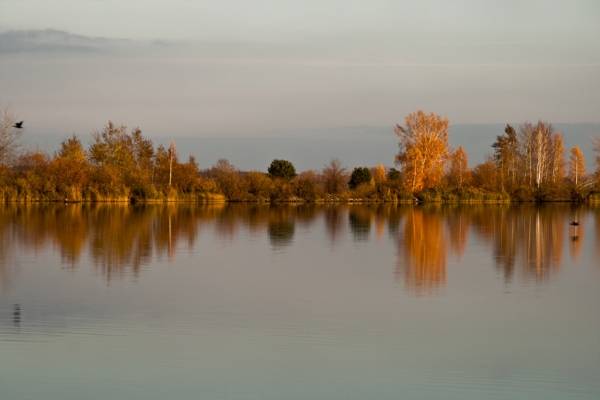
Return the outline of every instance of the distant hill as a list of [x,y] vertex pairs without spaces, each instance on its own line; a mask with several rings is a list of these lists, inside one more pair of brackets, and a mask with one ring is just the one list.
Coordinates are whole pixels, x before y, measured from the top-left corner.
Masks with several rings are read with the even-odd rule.
[[39,52],[93,52],[104,51],[124,46],[132,42],[128,40],[116,39],[110,39],[98,37],[90,37],[52,29],[44,30],[24,30],[0,32],[0,53]]

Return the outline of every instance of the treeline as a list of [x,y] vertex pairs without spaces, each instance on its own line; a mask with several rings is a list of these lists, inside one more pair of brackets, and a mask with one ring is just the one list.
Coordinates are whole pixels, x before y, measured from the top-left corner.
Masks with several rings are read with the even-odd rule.
[[407,116],[404,125],[396,125],[395,131],[399,139],[399,151],[396,157],[396,168],[387,168],[382,164],[372,167],[357,167],[349,171],[337,160],[333,160],[321,170],[311,170],[298,173],[292,163],[286,160],[273,160],[267,171],[240,171],[227,160],[220,160],[212,167],[202,170],[192,155],[184,162],[179,159],[175,144],[157,147],[137,129],[130,130],[109,122],[102,131],[94,133],[92,142],[86,149],[76,136],[68,138],[53,155],[38,151],[18,151],[18,129],[14,128],[10,117],[5,113],[0,129],[0,196],[5,201],[128,201],[133,202],[168,201],[325,202],[345,201],[394,202],[434,201],[451,202],[566,201],[600,200],[600,142],[595,143],[597,170],[587,174],[583,152],[577,147],[565,150],[562,135],[546,122],[526,123],[516,129],[509,124],[491,147],[491,154],[487,161],[472,168],[468,165],[468,157],[462,146],[452,150],[448,143],[448,120],[435,114],[418,111]]
[[162,200],[223,200],[213,180],[202,177],[197,163],[191,155],[185,163],[180,161],[174,143],[167,148],[161,145],[155,148],[151,140],[143,136],[139,129],[128,130],[123,126],[117,126],[109,122],[103,130],[93,134],[93,143],[86,149],[75,135],[62,142],[58,151],[52,156],[40,151],[18,152],[14,144],[14,137],[4,141],[9,142],[8,151],[0,152],[0,195],[7,201],[139,201]]
[[556,132],[551,124],[540,121],[536,124],[524,123],[516,129],[508,124],[492,145],[492,153],[485,162],[470,169],[468,163],[468,156],[462,147],[452,150],[448,145],[448,120],[433,113],[429,114],[419,111],[406,116],[405,126],[397,125],[395,130],[400,140],[400,149],[396,160],[401,167],[401,178],[404,189],[425,199],[469,199],[485,197],[493,194],[514,201],[582,201],[586,199],[597,199],[600,180],[600,138],[594,142],[596,154],[596,172],[586,174],[586,163],[582,150],[577,146],[569,149],[567,160],[562,132]]

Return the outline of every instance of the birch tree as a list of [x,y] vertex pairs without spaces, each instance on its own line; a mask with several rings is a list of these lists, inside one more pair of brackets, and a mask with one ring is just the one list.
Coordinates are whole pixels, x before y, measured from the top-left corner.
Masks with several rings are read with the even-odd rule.
[[551,143],[551,147],[550,162],[548,163],[549,169],[549,179],[553,184],[557,184],[561,182],[565,175],[564,145],[563,136],[561,133],[556,133],[552,135]]
[[398,136],[400,149],[395,161],[401,165],[404,175],[406,189],[413,193],[437,186],[443,177],[444,167],[448,154],[448,119],[432,113],[428,114],[420,110],[405,117],[405,126],[396,125],[395,132]]
[[452,184],[460,189],[462,189],[465,184],[468,177],[469,172],[468,167],[468,158],[466,152],[462,146],[460,146],[451,154],[450,158],[449,179]]
[[571,179],[577,188],[583,176],[585,176],[585,159],[583,154],[581,150],[577,145],[570,150],[569,167],[569,177]]
[[521,126],[521,137],[527,177],[530,186],[535,186],[538,190],[541,185],[549,180],[553,155],[553,129],[551,125],[540,120],[536,125],[530,123],[526,123]]

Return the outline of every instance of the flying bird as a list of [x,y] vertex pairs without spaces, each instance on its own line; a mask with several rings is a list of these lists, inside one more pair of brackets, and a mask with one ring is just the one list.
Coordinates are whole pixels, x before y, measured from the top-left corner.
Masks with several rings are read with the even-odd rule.
[[24,121],[18,121],[20,122],[16,122],[13,126],[14,128],[21,129],[23,128],[23,125]]

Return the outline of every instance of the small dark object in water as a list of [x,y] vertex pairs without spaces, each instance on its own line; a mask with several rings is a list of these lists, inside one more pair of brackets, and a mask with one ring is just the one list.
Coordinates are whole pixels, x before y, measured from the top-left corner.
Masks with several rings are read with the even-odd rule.
[[13,324],[16,326],[20,325],[21,319],[21,308],[19,304],[14,304],[13,315]]
[[577,221],[571,221],[570,224],[572,226],[579,226],[579,222]]
[[23,125],[24,121],[18,121],[20,122],[16,122],[13,126],[13,128],[22,129],[23,127]]

